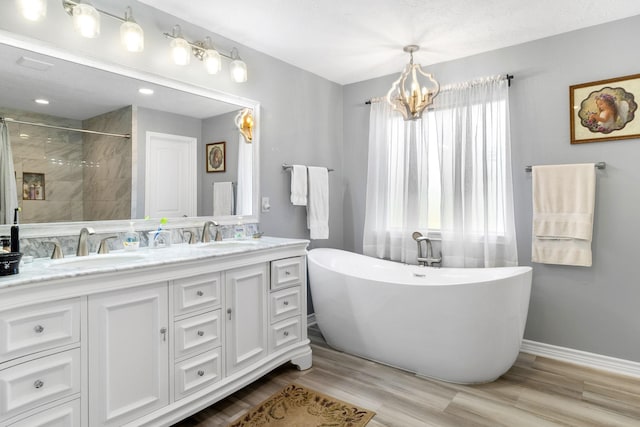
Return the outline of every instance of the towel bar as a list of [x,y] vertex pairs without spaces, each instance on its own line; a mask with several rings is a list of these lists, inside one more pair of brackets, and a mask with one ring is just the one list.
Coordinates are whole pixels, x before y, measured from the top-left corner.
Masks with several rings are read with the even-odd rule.
[[[282,165],[283,170],[288,170],[292,169],[293,165],[283,164]],[[332,168],[327,168],[328,172],[331,172],[335,170]]]
[[[604,162],[598,162],[594,165],[596,169],[606,169],[606,163]],[[531,167],[530,165],[525,167],[525,172],[531,172],[532,170],[532,165]]]

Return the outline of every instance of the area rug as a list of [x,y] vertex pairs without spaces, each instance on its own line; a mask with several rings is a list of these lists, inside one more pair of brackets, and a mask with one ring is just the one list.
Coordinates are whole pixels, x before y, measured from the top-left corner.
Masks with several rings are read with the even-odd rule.
[[290,384],[283,389],[266,400],[234,422],[227,427],[360,427],[365,426],[376,413],[350,404],[296,384]]

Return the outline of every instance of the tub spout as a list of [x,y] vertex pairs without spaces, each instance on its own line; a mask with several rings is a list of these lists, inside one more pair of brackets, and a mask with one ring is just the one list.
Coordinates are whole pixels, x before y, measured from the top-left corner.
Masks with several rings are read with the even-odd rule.
[[[414,232],[412,235],[413,239],[417,242],[418,248],[418,252],[417,261],[419,265],[428,266],[434,266],[434,264],[440,265],[442,260],[441,253],[438,257],[434,257],[433,254],[432,241],[428,237],[424,236],[419,232]],[[422,242],[425,242],[426,253],[424,255],[422,249],[423,249]]]

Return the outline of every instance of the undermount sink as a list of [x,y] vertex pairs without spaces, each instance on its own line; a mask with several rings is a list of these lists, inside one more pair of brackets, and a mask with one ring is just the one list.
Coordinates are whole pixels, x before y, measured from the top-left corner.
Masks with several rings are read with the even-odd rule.
[[138,262],[148,258],[141,254],[124,253],[120,254],[114,254],[94,255],[79,257],[55,260],[49,264],[49,268],[60,268],[67,269],[71,268],[78,269],[84,269],[116,266]]

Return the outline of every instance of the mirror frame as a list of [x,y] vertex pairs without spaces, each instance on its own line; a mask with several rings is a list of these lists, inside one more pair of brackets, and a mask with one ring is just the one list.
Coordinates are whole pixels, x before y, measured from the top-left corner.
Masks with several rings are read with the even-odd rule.
[[[237,105],[239,109],[244,108],[253,109],[254,121],[259,124],[254,129],[252,145],[253,152],[252,183],[252,214],[248,216],[233,216],[215,217],[211,216],[180,218],[170,218],[166,229],[200,227],[205,220],[215,219],[221,225],[244,223],[259,223],[260,205],[260,192],[259,185],[260,167],[259,163],[260,157],[259,145],[260,137],[260,102],[217,90],[194,85],[147,72],[136,70],[74,54],[62,49],[48,46],[42,42],[4,31],[0,29],[0,44],[32,51],[36,53],[46,55],[71,62],[80,65],[98,69],[127,77],[182,91],[214,100]],[[77,234],[82,227],[90,226],[98,233],[125,232],[132,220],[136,224],[136,229],[143,228],[142,224],[155,229],[157,221],[150,222],[143,219],[128,219],[126,220],[94,221],[47,223],[20,224],[21,238],[65,236]],[[136,168],[138,163],[141,159],[134,160],[132,167]]]

